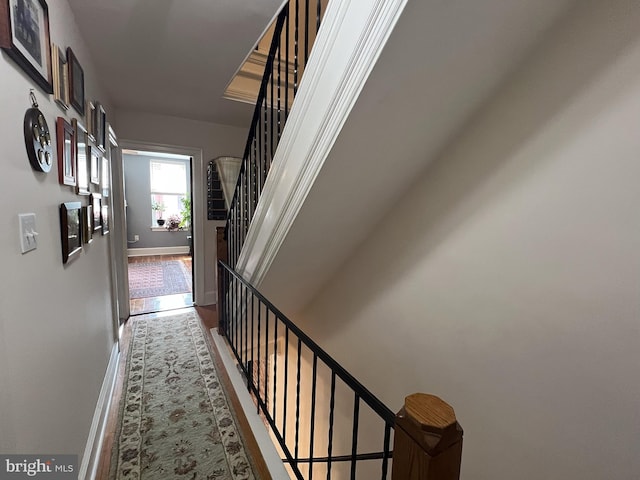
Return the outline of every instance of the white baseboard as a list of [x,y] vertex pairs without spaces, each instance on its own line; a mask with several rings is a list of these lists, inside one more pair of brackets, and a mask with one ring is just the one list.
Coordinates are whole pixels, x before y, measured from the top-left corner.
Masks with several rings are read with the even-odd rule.
[[284,466],[284,464],[275,446],[263,421],[256,413],[256,408],[243,380],[233,359],[223,337],[219,335],[217,328],[211,330],[212,337],[220,353],[220,357],[225,367],[242,408],[266,465],[273,479],[286,479],[290,478]]
[[119,361],[119,347],[117,341],[112,348],[111,354],[95,410],[88,438],[79,472],[78,478],[82,480],[91,480],[95,479],[99,462],[102,445],[113,393]]
[[133,248],[127,249],[127,255],[130,257],[142,256],[161,255],[170,255],[189,254],[189,246],[174,246],[172,247],[160,247],[138,248]]

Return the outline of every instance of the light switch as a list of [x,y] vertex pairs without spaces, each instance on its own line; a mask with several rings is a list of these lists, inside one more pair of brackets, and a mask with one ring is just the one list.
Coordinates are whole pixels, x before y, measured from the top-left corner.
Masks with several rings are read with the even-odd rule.
[[19,214],[19,224],[21,248],[23,254],[37,248],[37,239],[38,233],[36,229],[36,218],[35,213],[27,213],[25,214]]

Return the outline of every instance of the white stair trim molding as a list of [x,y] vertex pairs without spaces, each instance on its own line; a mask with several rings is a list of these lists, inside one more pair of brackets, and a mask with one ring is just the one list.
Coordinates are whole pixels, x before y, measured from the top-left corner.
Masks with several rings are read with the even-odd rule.
[[251,283],[258,286],[264,278],[305,200],[364,85],[408,0],[350,0],[339,2],[330,2],[314,45],[287,122],[285,126],[265,185],[235,269]]
[[116,380],[119,361],[119,346],[116,341],[112,347],[111,354],[98,399],[79,471],[78,478],[85,480],[92,480],[96,478],[107,421]]

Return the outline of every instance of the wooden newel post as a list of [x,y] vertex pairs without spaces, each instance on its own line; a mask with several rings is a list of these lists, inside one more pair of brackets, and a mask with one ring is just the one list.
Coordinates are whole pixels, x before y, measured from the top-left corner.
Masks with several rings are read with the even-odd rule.
[[393,457],[392,480],[458,480],[460,476],[463,431],[456,419],[454,409],[438,397],[426,394],[418,393],[406,397],[404,406],[396,416]]
[[[226,336],[225,326],[223,320],[222,304],[224,295],[224,274],[218,266],[216,261],[217,295],[218,330],[221,335]],[[227,244],[225,237],[225,227],[218,226],[216,229],[216,237],[217,259],[226,262],[228,261]]]

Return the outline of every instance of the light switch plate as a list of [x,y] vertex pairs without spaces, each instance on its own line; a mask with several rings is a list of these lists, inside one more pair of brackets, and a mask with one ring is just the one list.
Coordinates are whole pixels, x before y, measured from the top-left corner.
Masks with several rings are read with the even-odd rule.
[[37,248],[37,237],[38,235],[36,227],[36,217],[35,213],[18,214],[19,222],[19,227],[21,247],[22,254]]

